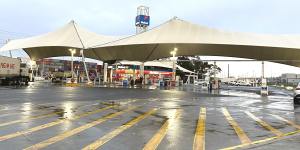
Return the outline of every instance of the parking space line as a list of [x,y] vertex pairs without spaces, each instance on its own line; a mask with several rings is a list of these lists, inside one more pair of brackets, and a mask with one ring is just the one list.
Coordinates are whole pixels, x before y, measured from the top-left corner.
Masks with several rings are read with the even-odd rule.
[[74,135],[83,131],[87,129],[100,124],[107,120],[111,119],[125,113],[134,109],[138,107],[134,106],[132,107],[127,108],[129,109],[124,110],[109,114],[98,119],[94,121],[81,126],[76,128],[62,133],[51,138],[36,144],[29,147],[24,150],[32,150],[41,149],[59,141],[64,140],[64,139]]
[[182,110],[177,109],[175,113],[174,118],[170,118],[167,120],[165,122],[161,127],[156,133],[148,142],[144,147],[143,150],[155,150],[161,142],[162,140],[165,136],[170,126],[172,126],[172,122],[171,121],[175,119],[178,119],[180,117],[181,113]]
[[17,137],[23,135],[28,134],[44,129],[60,124],[65,122],[69,120],[71,121],[82,118],[83,117],[93,114],[101,112],[108,109],[112,108],[114,106],[108,106],[103,108],[94,110],[94,111],[83,113],[73,118],[69,119],[59,119],[55,121],[38,126],[25,130],[1,136],[0,137],[0,141],[2,141]]
[[[28,111],[30,110],[19,110],[22,112],[7,112],[3,114],[2,112],[0,116],[1,117],[2,117],[14,115],[20,115],[28,113],[28,112],[33,113],[38,112],[42,112],[50,114],[51,113],[52,115],[51,110],[47,110],[46,108],[46,110],[38,109],[31,109],[33,110]],[[76,107],[76,109],[85,107],[90,106],[93,104],[88,104],[86,105],[81,105],[78,107]],[[62,111],[58,111],[60,112],[54,112],[53,114],[65,113]],[[12,124],[14,124],[14,121],[12,121]],[[5,124],[3,125],[4,127],[5,125]],[[11,124],[6,124],[8,125],[9,125]],[[15,122],[18,123],[20,122]],[[0,126],[1,128],[1,123]],[[39,106],[38,104],[37,106]]]
[[236,149],[245,148],[245,147],[255,145],[264,143],[269,142],[276,141],[276,140],[278,141],[284,138],[285,137],[291,136],[297,134],[299,134],[300,132],[300,130],[295,131],[286,133],[281,136],[276,136],[260,140],[251,142],[251,143],[242,144],[234,146],[221,149],[222,150],[232,150]]
[[60,112],[54,112],[46,114],[35,116],[28,117],[24,119],[22,119],[11,121],[5,123],[1,123],[0,126],[1,127],[14,124],[17,123],[25,122],[31,120],[40,119],[54,116],[58,114],[63,113],[63,111],[58,111]]
[[193,150],[205,150],[205,134],[206,126],[205,128],[206,116],[206,108],[201,107],[200,109],[199,116],[196,129],[194,139],[193,146]]
[[300,125],[297,125],[296,123],[286,119],[277,115],[271,114],[272,116],[280,120],[285,122],[290,125],[298,129],[300,129]]
[[155,109],[151,109],[151,110],[135,118],[121,126],[103,136],[92,143],[84,147],[83,150],[92,150],[96,149],[100,147],[104,144],[112,139],[116,136],[118,135],[127,129],[131,127],[142,120],[146,118],[152,114],[157,110]]
[[269,130],[273,133],[278,136],[282,136],[283,134],[282,132],[274,128],[273,127],[262,120],[258,118],[250,112],[249,111],[245,111],[246,114],[258,123],[265,128]]
[[249,143],[251,143],[251,141],[243,130],[238,124],[232,117],[229,112],[226,108],[222,108],[222,111],[225,117],[229,123],[233,128],[238,136],[242,144]]

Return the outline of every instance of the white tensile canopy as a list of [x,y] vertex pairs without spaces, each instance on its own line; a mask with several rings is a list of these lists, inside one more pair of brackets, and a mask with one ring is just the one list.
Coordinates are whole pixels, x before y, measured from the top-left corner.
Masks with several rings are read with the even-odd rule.
[[[19,49],[24,49],[27,54],[29,55],[32,60],[36,60],[42,58],[61,56],[70,56],[69,48],[73,48],[77,49],[76,56],[80,56],[79,50],[94,46],[100,43],[106,43],[110,41],[118,39],[119,37],[106,36],[97,34],[89,31],[79,26],[73,21],[72,21],[56,31],[41,35],[27,38],[23,39],[14,40],[10,41],[0,49],[0,52],[3,51]],[[85,53],[86,57],[97,59],[99,58],[95,55],[94,55],[92,51]]]
[[[56,31],[46,34],[29,38],[11,41],[7,44],[0,48],[0,52],[15,49],[24,49],[26,53],[30,56],[33,61],[42,58],[61,56],[70,56],[69,48],[84,49],[84,53],[86,57],[104,61],[109,60],[121,60],[148,61],[171,56],[170,52],[176,47],[178,50],[175,56],[192,56],[196,55],[225,56],[271,61],[300,67],[300,61],[297,60],[300,58],[300,36],[292,35],[266,35],[245,33],[227,32],[198,25],[175,18],[163,23],[163,24],[143,33],[124,38],[100,35],[86,30],[80,27],[73,21]],[[79,55],[79,51],[75,54]]]
[[150,30],[142,33],[104,44],[101,44],[86,51],[92,51],[102,60],[124,60],[147,61],[171,56],[170,52],[176,47],[178,50],[176,56],[210,55],[211,56],[224,56],[244,58],[259,60],[266,60],[300,67],[300,62],[295,60],[300,59],[300,36],[290,35],[268,35],[232,32],[227,32],[190,23],[177,18],[173,18],[165,23]]

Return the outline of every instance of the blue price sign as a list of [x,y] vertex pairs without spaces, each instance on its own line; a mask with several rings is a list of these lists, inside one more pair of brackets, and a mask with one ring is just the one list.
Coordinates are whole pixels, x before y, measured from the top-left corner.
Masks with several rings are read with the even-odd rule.
[[136,17],[136,23],[135,21],[136,26],[149,26],[150,24],[150,16],[143,15],[139,15],[137,16]]

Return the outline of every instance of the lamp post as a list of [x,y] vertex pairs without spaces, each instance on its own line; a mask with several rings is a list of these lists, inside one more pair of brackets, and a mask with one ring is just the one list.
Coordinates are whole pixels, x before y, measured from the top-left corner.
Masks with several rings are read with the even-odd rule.
[[35,61],[31,60],[30,61],[29,63],[31,72],[30,75],[30,81],[33,81],[34,77],[33,65],[35,64]]
[[173,66],[173,70],[172,70],[173,72],[172,76],[172,80],[175,81],[176,75],[175,77],[176,71],[176,61],[175,57],[178,49],[175,47],[173,51],[170,52],[171,56],[172,54]]
[[76,53],[76,49],[69,49],[69,50],[71,54],[71,70],[72,80],[74,78],[74,74],[73,61],[74,54]]

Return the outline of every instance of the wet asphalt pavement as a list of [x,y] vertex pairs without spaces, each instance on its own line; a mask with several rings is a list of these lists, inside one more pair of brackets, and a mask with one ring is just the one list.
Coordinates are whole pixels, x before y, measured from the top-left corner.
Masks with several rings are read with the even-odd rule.
[[291,93],[277,89],[272,89],[272,94],[267,97],[262,97],[256,93],[254,88],[241,90],[235,87],[230,87],[210,93],[207,90],[191,86],[172,89],[111,88],[101,87],[94,88],[53,86],[52,85],[34,85],[27,88],[0,87],[0,149],[77,149],[133,150],[148,149],[170,149],[174,150],[203,149],[211,150],[220,149],[299,149],[300,145],[300,107],[293,106]]

